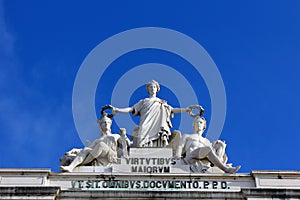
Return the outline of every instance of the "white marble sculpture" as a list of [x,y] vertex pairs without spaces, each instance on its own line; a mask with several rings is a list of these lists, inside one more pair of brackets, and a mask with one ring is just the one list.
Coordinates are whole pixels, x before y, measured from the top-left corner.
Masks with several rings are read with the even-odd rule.
[[218,140],[213,144],[207,139],[202,136],[203,133],[206,128],[206,120],[202,117],[196,116],[193,122],[193,126],[194,134],[185,134],[181,137],[176,153],[175,157],[178,159],[182,158],[185,163],[192,166],[198,166],[205,165],[209,168],[212,164],[227,173],[234,173],[239,170],[240,166],[232,167],[231,164],[226,164],[227,160],[227,157],[225,153],[225,149],[226,145],[225,142]]
[[126,108],[122,108],[112,107],[113,114],[120,113],[131,113],[135,116],[140,116],[140,121],[139,126],[135,127],[134,132],[131,136],[132,136],[133,140],[133,146],[137,147],[158,146],[162,147],[167,145],[167,140],[165,139],[171,135],[170,129],[172,126],[170,119],[174,113],[191,112],[191,108],[173,108],[172,106],[168,105],[166,101],[155,96],[160,89],[160,85],[156,81],[152,80],[146,84],[146,89],[150,97],[143,99],[131,107]]
[[[174,108],[165,101],[155,96],[160,89],[160,85],[154,80],[147,83],[146,87],[149,97],[141,100],[131,107],[125,108],[118,108],[108,105],[102,107],[101,113],[102,117],[98,122],[100,129],[100,138],[95,141],[83,149],[73,149],[65,154],[61,160],[61,170],[71,172],[76,166],[104,166],[116,170],[134,170],[130,172],[136,172],[139,162],[140,155],[142,162],[145,158],[152,159],[161,159],[160,155],[153,154],[150,148],[146,149],[146,147],[159,147],[164,156],[168,155],[167,160],[174,160],[173,166],[169,166],[165,166],[168,172],[174,167],[174,170],[181,170],[188,173],[203,173],[207,172],[212,173],[234,173],[239,170],[240,166],[233,168],[231,164],[227,164],[227,156],[225,152],[226,145],[224,141],[218,140],[212,143],[202,135],[206,127],[206,121],[202,116],[205,110],[199,105],[193,105],[186,108]],[[135,116],[140,116],[140,121],[139,126],[134,127],[134,131],[131,135],[133,142],[127,137],[125,128],[120,128],[120,134],[111,134],[112,117],[117,113],[131,113]],[[174,130],[171,134],[170,129],[172,128],[171,119],[174,113],[186,112],[195,119],[192,126],[194,134],[183,134],[178,130]],[[112,110],[111,114],[105,113],[106,108]],[[158,166],[143,166],[153,169]],[[194,108],[200,111],[197,113],[193,113]],[[139,172],[149,172],[146,170],[139,170]],[[128,163],[134,166],[128,167]],[[142,151],[145,153],[138,154]],[[127,163],[125,167],[123,163]],[[130,148],[131,147],[139,147],[137,148]]]
[[79,152],[75,158],[69,165],[60,167],[62,171],[66,171],[71,172],[75,167],[85,165],[90,165],[93,161],[96,165],[100,165],[105,166],[112,163],[116,163],[117,161],[117,142],[116,138],[120,137],[118,136],[120,135],[112,134],[111,131],[111,127],[112,121],[105,114],[99,121],[98,119],[98,123],[100,127],[100,138],[95,140],[92,144],[87,147],[86,147]]
[[132,143],[129,139],[126,134],[126,129],[124,128],[120,128],[120,136],[117,140],[118,150],[117,154],[119,158],[124,157],[128,157],[129,153],[129,148]]

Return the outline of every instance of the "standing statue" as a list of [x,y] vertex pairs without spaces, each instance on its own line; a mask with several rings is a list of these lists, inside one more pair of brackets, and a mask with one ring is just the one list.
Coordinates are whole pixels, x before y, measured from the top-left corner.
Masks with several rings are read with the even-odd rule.
[[[159,99],[156,95],[160,88],[159,83],[154,80],[151,81],[146,84],[146,89],[149,95],[149,98],[142,99],[132,107],[124,108],[120,108],[112,107],[113,114],[120,113],[131,113],[135,116],[140,116],[140,122],[138,127],[135,127],[134,132],[131,136],[133,137],[133,146],[139,147],[156,146],[161,146],[160,144],[166,147],[167,143],[165,138],[171,135],[170,129],[172,125],[170,118],[172,118],[174,113],[191,112],[191,108],[174,108],[167,104],[166,100]],[[162,139],[159,137],[162,136]]]
[[117,140],[118,150],[117,154],[119,158],[123,157],[125,158],[129,156],[129,148],[131,144],[131,142],[127,136],[126,135],[126,129],[124,128],[120,128],[120,136]]
[[222,170],[227,173],[234,173],[240,169],[240,166],[234,167],[226,163],[227,161],[227,157],[225,153],[225,148],[226,146],[224,142],[219,140],[214,143],[214,145],[207,139],[202,136],[203,133],[206,128],[206,121],[204,117],[196,116],[193,122],[193,126],[194,134],[185,134],[181,137],[179,145],[175,156],[177,159],[182,158],[188,164],[194,166],[198,166],[204,164],[211,163]]
[[95,140],[92,144],[87,147],[86,147],[80,151],[73,161],[67,166],[59,166],[62,171],[72,172],[75,167],[82,165],[91,165],[91,163],[96,162],[96,165],[100,165],[105,166],[112,163],[116,163],[117,161],[117,146],[116,137],[112,135],[117,135],[111,133],[111,129],[112,121],[105,114],[99,121],[98,119],[98,123],[100,127],[100,138]]

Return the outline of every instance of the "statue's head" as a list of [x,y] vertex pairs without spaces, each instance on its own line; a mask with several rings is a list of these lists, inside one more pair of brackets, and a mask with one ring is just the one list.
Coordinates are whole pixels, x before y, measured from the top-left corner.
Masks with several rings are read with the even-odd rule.
[[122,136],[126,136],[126,129],[124,128],[120,128],[120,135]]
[[151,93],[150,89],[153,88],[153,89],[156,88],[155,94],[156,93],[160,90],[160,86],[158,82],[154,80],[152,80],[146,84],[146,89],[149,95]]
[[106,114],[105,114],[101,117],[102,118],[98,120],[98,123],[102,131],[104,131],[109,130],[112,124],[112,120],[106,116],[108,115]]
[[206,119],[203,117],[201,117],[197,116],[194,120],[192,126],[193,126],[193,130],[196,131],[200,131],[204,132],[204,131],[206,128]]

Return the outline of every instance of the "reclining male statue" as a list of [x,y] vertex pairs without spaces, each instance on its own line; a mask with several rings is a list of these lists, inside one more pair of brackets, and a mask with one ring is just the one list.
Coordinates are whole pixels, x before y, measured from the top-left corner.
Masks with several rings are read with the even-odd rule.
[[207,139],[202,136],[203,133],[206,128],[206,122],[205,118],[197,116],[193,122],[193,126],[194,134],[185,134],[181,137],[178,148],[175,156],[177,159],[181,158],[188,164],[194,166],[198,166],[204,164],[208,161],[215,166],[227,173],[234,173],[240,169],[240,166],[234,167],[233,168],[230,164],[226,164],[227,160],[227,157],[225,153],[225,146],[226,146],[224,142],[219,140],[213,144]]

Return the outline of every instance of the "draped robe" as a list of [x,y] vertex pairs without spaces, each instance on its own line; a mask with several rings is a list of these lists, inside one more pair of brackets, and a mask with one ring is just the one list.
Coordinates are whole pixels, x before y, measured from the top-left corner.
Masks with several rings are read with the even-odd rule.
[[141,147],[151,141],[155,140],[159,138],[159,132],[163,127],[170,135],[170,129],[172,126],[170,119],[172,116],[172,106],[168,105],[166,101],[156,97],[154,98],[146,98],[141,100],[133,106],[133,116],[140,116],[140,120],[139,127],[135,136],[137,139],[137,147]]

